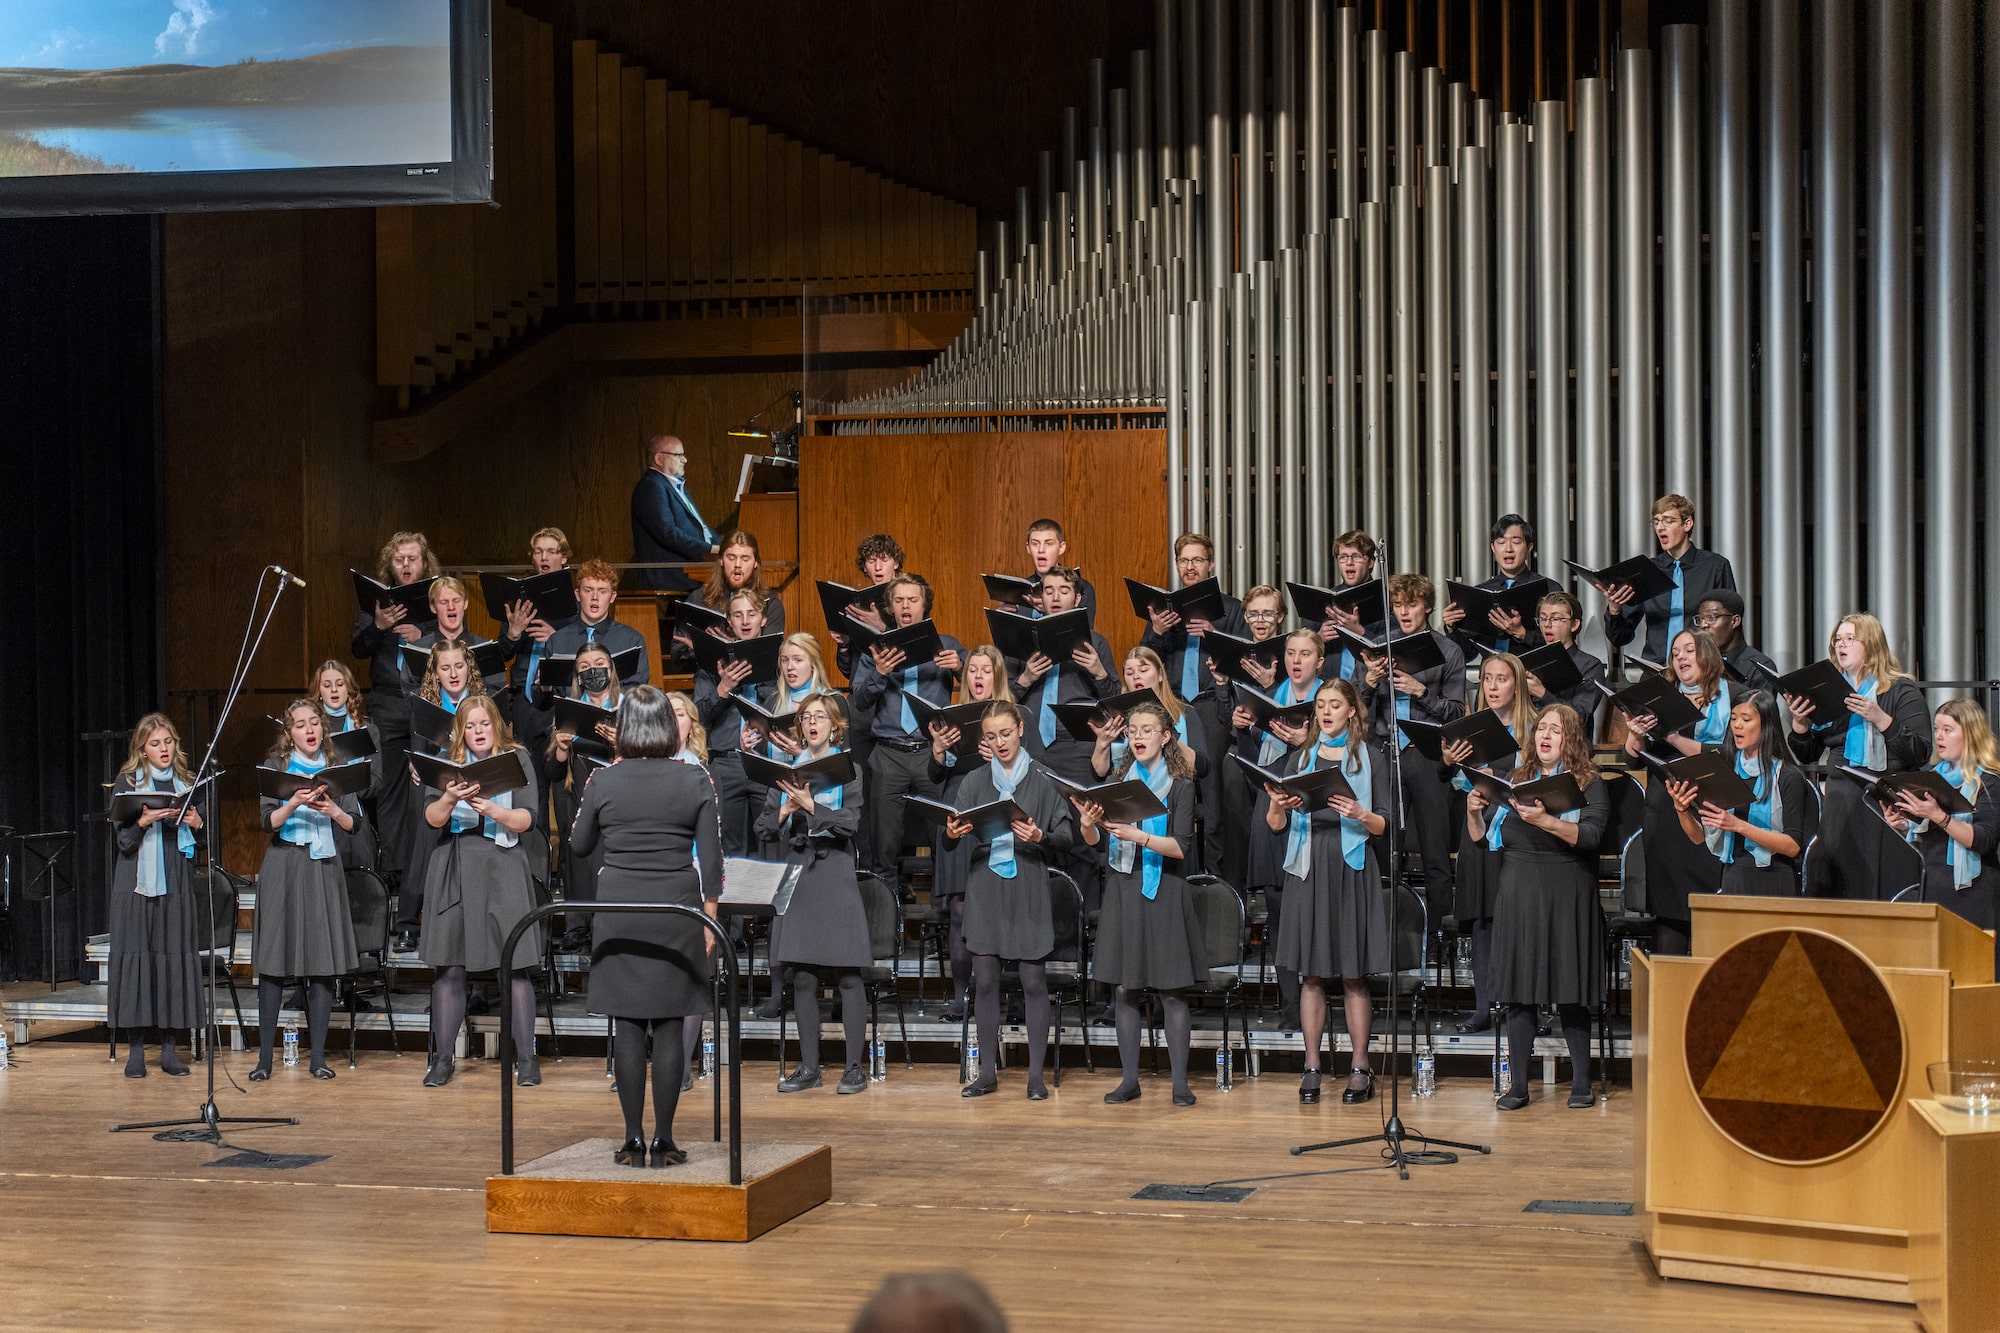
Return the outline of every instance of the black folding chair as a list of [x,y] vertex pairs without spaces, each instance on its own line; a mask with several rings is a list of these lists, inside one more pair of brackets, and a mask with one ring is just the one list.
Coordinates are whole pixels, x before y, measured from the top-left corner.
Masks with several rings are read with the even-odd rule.
[[904,947],[903,915],[894,893],[878,876],[862,873],[856,879],[868,923],[871,954],[876,963],[861,973],[870,1008],[871,1042],[880,1042],[880,1001],[886,997],[894,1004],[907,1067],[914,1068],[904,1003],[900,991],[898,966]]
[[[348,1057],[350,1069],[356,1066],[356,1035],[359,1005],[359,979],[364,970],[373,972],[379,979],[380,994],[392,1037],[392,1046],[397,1057],[402,1056],[393,1000],[393,979],[387,964],[389,937],[392,923],[387,884],[374,869],[356,867],[347,869],[345,877],[351,920],[358,954],[363,963],[347,978],[346,996],[349,1025]],[[372,956],[373,969],[365,965]]]

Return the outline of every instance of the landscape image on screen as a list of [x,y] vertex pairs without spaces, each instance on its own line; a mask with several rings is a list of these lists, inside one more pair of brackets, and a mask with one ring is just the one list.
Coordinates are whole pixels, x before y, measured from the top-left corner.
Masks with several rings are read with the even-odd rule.
[[451,160],[450,0],[0,0],[0,177],[235,171],[437,163]]

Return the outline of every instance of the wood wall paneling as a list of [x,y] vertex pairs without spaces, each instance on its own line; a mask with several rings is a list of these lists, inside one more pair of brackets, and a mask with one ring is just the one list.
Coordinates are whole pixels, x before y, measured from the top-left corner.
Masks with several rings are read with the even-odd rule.
[[[1124,575],[1163,585],[1169,574],[1164,509],[1157,503],[1166,473],[1163,430],[1091,431],[940,435],[808,436],[801,442],[800,559],[806,576],[848,581],[858,540],[872,532],[889,532],[905,547],[911,571],[923,574],[935,588],[938,625],[970,646],[987,641],[981,573],[1024,573],[1026,529],[1036,518],[1052,517],[1063,523],[1069,542],[1067,558],[1081,566],[1099,593],[1098,627],[1121,657],[1144,631],[1122,594]],[[832,652],[816,597],[801,597],[799,626],[822,635],[824,649]]]
[[587,302],[597,298],[599,241],[598,232],[598,127],[596,86],[598,63],[595,41],[577,41],[572,46],[572,86],[573,186],[575,219],[573,259],[577,300]]

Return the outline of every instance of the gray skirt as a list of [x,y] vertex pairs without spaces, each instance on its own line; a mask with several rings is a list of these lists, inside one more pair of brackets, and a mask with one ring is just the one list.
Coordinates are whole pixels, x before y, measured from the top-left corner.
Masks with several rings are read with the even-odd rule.
[[1211,963],[1205,956],[1202,932],[1187,882],[1179,876],[1162,873],[1155,898],[1145,899],[1135,857],[1135,871],[1123,874],[1108,870],[1092,961],[1092,980],[1129,989],[1180,990],[1206,978]]
[[[189,889],[190,876],[182,873],[167,895],[149,898],[132,891],[113,891],[109,908],[108,1025],[114,1028],[160,1027],[170,1029],[191,1029],[202,1024],[198,947],[201,936],[202,897]],[[233,927],[234,903],[229,906]]]
[[[655,1020],[707,1013],[712,1006],[711,969],[703,926],[681,914],[592,913],[593,950],[587,1000],[589,1012],[637,1020]],[[681,903],[699,910],[702,902],[700,878],[694,869],[664,872],[640,871],[605,865],[600,871],[597,890],[604,901]]]
[[1020,857],[1016,878],[1006,880],[994,874],[982,860],[974,865],[968,876],[962,935],[970,953],[1020,961],[1040,961],[1053,952],[1055,944],[1048,875],[1044,867]]
[[[451,835],[445,845],[434,849],[426,868],[425,906],[419,952],[424,962],[433,968],[457,966],[472,972],[497,971],[506,937],[536,904],[527,854],[520,846],[506,848],[477,832]],[[521,935],[511,961],[517,973],[539,966],[542,958],[544,932],[539,925]]]
[[794,852],[787,860],[805,867],[785,915],[774,922],[769,957],[773,964],[790,964],[808,968],[859,969],[873,966],[866,913],[861,900],[852,853],[844,845],[815,858],[812,851]]
[[269,977],[335,976],[353,971],[359,964],[343,870],[339,857],[314,861],[304,847],[273,839],[256,880],[252,962],[257,975]]
[[1312,866],[1304,880],[1286,875],[1282,915],[1273,961],[1276,966],[1294,969],[1303,977],[1357,979],[1388,971],[1390,963],[1386,892],[1371,842],[1361,870],[1353,870],[1342,858],[1339,831],[1315,829],[1312,834]]

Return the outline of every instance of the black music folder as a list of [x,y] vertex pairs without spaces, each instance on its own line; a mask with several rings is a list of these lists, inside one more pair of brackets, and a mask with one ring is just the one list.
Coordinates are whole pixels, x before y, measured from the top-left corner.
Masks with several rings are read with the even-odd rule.
[[[476,674],[482,677],[497,675],[505,671],[507,662],[497,642],[486,642],[471,646],[468,650],[468,657]],[[425,648],[406,643],[400,650],[402,666],[413,678],[421,680],[428,668],[434,644]]]
[[412,735],[441,750],[448,747],[454,724],[454,714],[414,693],[405,694],[410,712],[410,724]]
[[1483,709],[1444,724],[1436,724],[1417,719],[1397,719],[1397,725],[1418,752],[1428,759],[1441,762],[1443,746],[1466,740],[1472,744],[1472,753],[1465,762],[1473,766],[1484,766],[1506,755],[1518,753],[1521,746],[1507,730],[1504,720],[1493,709]]
[[1175,611],[1185,621],[1197,618],[1215,622],[1223,618],[1225,606],[1218,578],[1211,577],[1172,591],[1156,587],[1128,577],[1125,581],[1135,615],[1142,619],[1149,619],[1152,610]]
[[553,726],[555,730],[568,732],[580,738],[597,738],[596,728],[601,723],[616,728],[619,714],[615,708],[603,708],[581,699],[558,697],[553,704]]
[[281,801],[288,800],[294,792],[325,786],[329,795],[337,798],[366,794],[373,782],[373,765],[365,760],[341,765],[330,765],[315,774],[304,775],[258,766],[256,770],[260,796]]
[[1932,769],[1898,771],[1880,774],[1867,769],[1843,764],[1838,767],[1841,773],[1863,784],[1865,792],[1873,799],[1890,804],[1904,792],[1927,794],[1935,798],[1948,817],[1971,813],[1973,805],[1960,791]]
[[1239,683],[1236,688],[1237,702],[1249,709],[1255,717],[1258,727],[1268,730],[1272,721],[1282,721],[1288,725],[1303,726],[1311,722],[1315,708],[1315,701],[1307,700],[1290,704],[1281,704],[1275,698],[1252,685]]
[[1203,638],[1203,654],[1214,662],[1216,673],[1229,681],[1255,685],[1241,664],[1248,657],[1276,670],[1283,655],[1283,638],[1260,641],[1249,640],[1218,630]]
[[708,672],[719,676],[722,666],[729,662],[742,661],[749,663],[750,669],[749,683],[764,683],[775,681],[778,676],[778,654],[785,637],[779,634],[766,634],[747,639],[721,639],[706,633],[692,635],[694,654],[699,665]]
[[1582,791],[1571,774],[1565,772],[1537,778],[1509,779],[1469,765],[1461,765],[1460,770],[1472,785],[1494,805],[1505,804],[1510,798],[1527,802],[1540,802],[1550,814],[1559,815],[1582,809],[1586,803]]
[[535,617],[554,628],[580,616],[571,570],[565,568],[521,578],[482,572],[479,577],[488,614],[503,627],[507,624],[509,606],[524,600],[534,604]]
[[801,740],[799,717],[796,710],[774,713],[755,700],[740,693],[733,693],[727,697],[727,701],[738,709],[745,723],[754,722],[761,726],[767,738],[777,734],[786,734],[794,740]]
[[1566,692],[1582,682],[1583,677],[1568,648],[1556,643],[1550,643],[1519,655],[1523,668],[1539,680],[1545,691],[1552,693]]
[[[558,692],[569,687],[574,678],[576,654],[548,656],[538,666],[536,683],[537,689]],[[611,654],[611,673],[613,678],[621,681],[636,671],[643,646],[636,645]]]
[[107,814],[108,821],[114,826],[135,823],[144,810],[177,809],[185,799],[186,794],[145,790],[119,793],[111,798]]
[[455,764],[441,757],[412,753],[409,760],[426,786],[441,792],[454,780],[478,785],[478,796],[489,799],[500,794],[524,788],[528,785],[525,752],[517,749],[492,756],[484,760]]
[[1673,587],[1671,572],[1663,569],[1649,556],[1636,556],[1596,570],[1574,560],[1564,559],[1565,563],[1602,593],[1619,586],[1630,586],[1635,593],[1630,605],[1635,606],[1659,595],[1670,593]]
[[1436,635],[1426,629],[1384,640],[1381,636],[1357,636],[1343,629],[1339,631],[1339,640],[1351,650],[1368,658],[1389,655],[1393,669],[1414,675],[1443,666],[1445,661]]
[[[976,701],[944,706],[936,705],[909,691],[898,691],[909,705],[922,733],[928,737],[934,727],[954,727],[961,733],[958,743],[950,747],[950,751],[958,756],[961,763],[976,756],[982,739],[981,718],[992,701]],[[886,698],[882,706],[894,706]]]
[[373,757],[377,752],[377,745],[373,734],[365,728],[357,727],[345,732],[329,732],[326,738],[326,749],[329,757],[334,763],[343,764]]
[[1778,682],[1780,693],[1809,702],[1814,707],[1813,724],[1822,726],[1834,720],[1844,721],[1850,716],[1846,704],[1847,697],[1857,692],[1832,660],[1823,658],[1799,669],[1780,676]]
[[887,585],[871,585],[865,588],[853,588],[828,580],[815,580],[815,587],[821,603],[825,624],[837,630],[841,630],[841,622],[849,617],[850,610],[857,607],[872,610],[887,617],[886,599],[882,591]]
[[942,800],[916,795],[909,795],[904,798],[906,808],[931,823],[941,827],[952,817],[963,819],[971,824],[974,835],[988,842],[1010,831],[1012,822],[1029,820],[1030,816],[1013,799],[1004,797],[988,803],[960,810]]
[[1038,582],[1033,579],[997,574],[982,574],[982,581],[986,598],[1007,605],[1026,607],[1031,605],[1030,598],[1038,595]]
[[1074,801],[1096,803],[1102,808],[1104,821],[1137,825],[1145,820],[1165,815],[1168,807],[1142,780],[1131,778],[1090,786],[1078,784],[1051,773],[1052,782],[1064,796]]
[[1122,716],[1141,702],[1158,702],[1158,697],[1150,688],[1121,694],[1108,699],[1058,703],[1052,705],[1052,711],[1070,736],[1082,742],[1095,744],[1095,734],[1090,724],[1108,714]]
[[1089,642],[1091,634],[1089,610],[1080,607],[1054,615],[1036,618],[988,608],[986,615],[993,643],[1008,658],[1022,663],[1038,652],[1045,654],[1059,667],[1073,668],[1072,654],[1076,647]]
[[1332,589],[1288,581],[1285,586],[1302,625],[1315,628],[1331,620],[1331,608],[1356,615],[1365,630],[1376,632],[1385,622],[1381,579],[1371,579],[1349,587]]
[[1447,602],[1459,605],[1466,615],[1466,623],[1485,629],[1492,626],[1490,615],[1494,610],[1520,614],[1525,627],[1535,625],[1539,601],[1547,593],[1560,590],[1553,581],[1541,575],[1527,575],[1518,579],[1513,587],[1504,589],[1482,589],[1474,585],[1455,580],[1447,580]]
[[932,662],[944,649],[942,639],[932,620],[927,618],[904,627],[891,623],[887,629],[878,631],[844,615],[833,628],[848,636],[859,650],[871,652],[878,647],[900,649],[905,655],[904,667]]
[[422,625],[435,621],[436,617],[429,605],[430,588],[436,581],[435,577],[420,579],[405,585],[389,585],[350,568],[359,609],[372,616],[379,607],[401,605],[407,612],[403,624]]
[[1308,809],[1325,805],[1332,796],[1356,797],[1353,789],[1342,770],[1343,764],[1322,764],[1309,771],[1287,775],[1259,765],[1239,754],[1229,756],[1244,769],[1255,787],[1261,791],[1265,784],[1278,787],[1289,795],[1301,798]]
[[1616,708],[1628,718],[1651,714],[1657,721],[1660,735],[1678,734],[1698,725],[1704,714],[1677,686],[1649,673],[1636,682],[1618,689],[1603,681],[1594,682]]
[[1698,789],[1700,803],[1711,804],[1725,810],[1743,810],[1755,801],[1754,786],[1735,772],[1734,759],[1719,752],[1706,752],[1696,755],[1673,758],[1657,765],[1657,769],[1665,779],[1692,784]]
[[782,782],[803,782],[815,792],[855,781],[856,768],[850,751],[838,750],[796,765],[747,752],[740,756],[746,778],[752,782],[773,788]]
[[723,637],[733,637],[726,613],[711,608],[701,601],[697,595],[691,593],[674,604],[670,615],[676,632],[684,632],[691,637],[713,632]]

